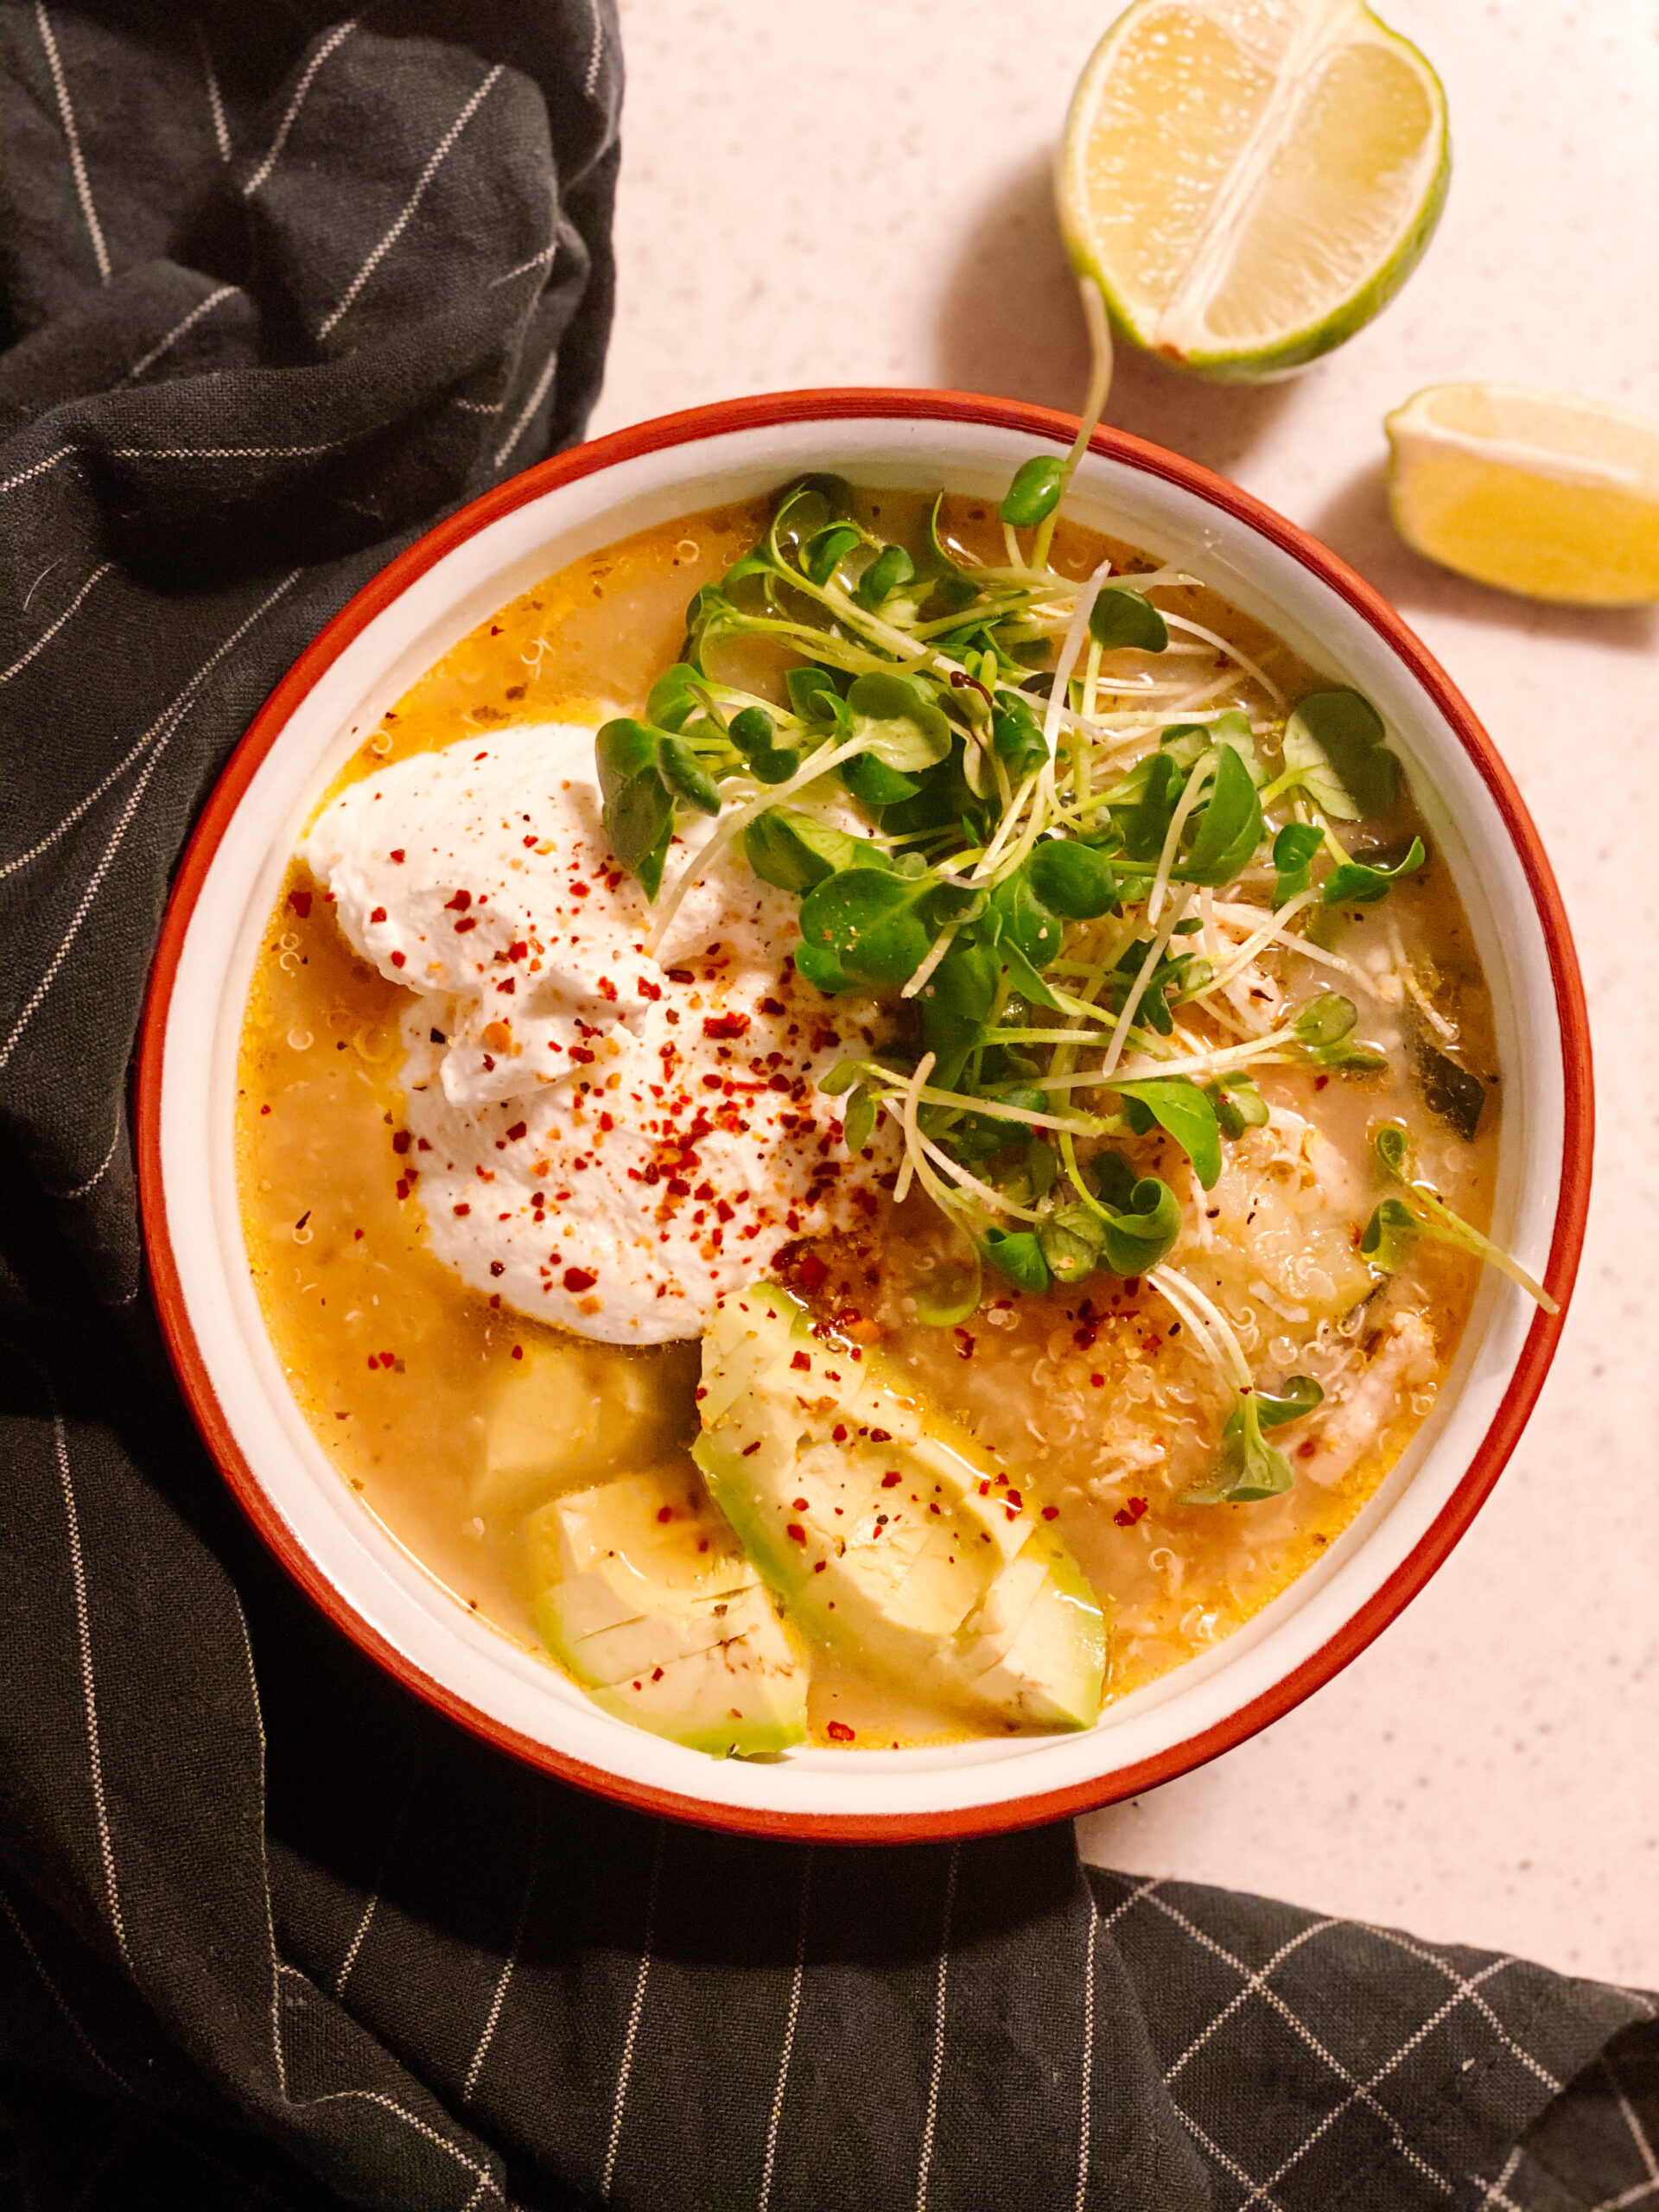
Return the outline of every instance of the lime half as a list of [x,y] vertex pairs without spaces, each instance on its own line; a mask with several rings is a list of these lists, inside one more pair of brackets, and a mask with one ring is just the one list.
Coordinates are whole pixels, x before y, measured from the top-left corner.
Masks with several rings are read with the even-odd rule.
[[1414,549],[1467,577],[1532,597],[1586,606],[1632,605],[1659,600],[1659,422],[1597,402],[1510,385],[1466,383],[1430,387],[1389,416],[1390,506],[1397,529]]
[[1095,50],[1075,92],[1059,158],[1058,194],[1062,230],[1075,267],[1100,284],[1116,328],[1135,344],[1211,378],[1246,381],[1291,370],[1338,345],[1379,312],[1425,251],[1444,202],[1450,166],[1444,92],[1426,60],[1356,0],[1133,0]]

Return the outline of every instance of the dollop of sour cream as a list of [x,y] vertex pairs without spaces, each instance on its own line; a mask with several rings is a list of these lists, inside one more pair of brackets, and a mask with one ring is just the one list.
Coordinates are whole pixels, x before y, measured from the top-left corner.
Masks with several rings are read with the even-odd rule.
[[[844,1230],[875,1211],[875,1177],[898,1160],[896,1135],[882,1127],[857,1160],[844,1151],[839,1102],[817,1089],[830,1068],[882,1042],[884,1015],[874,999],[824,998],[795,973],[796,903],[728,854],[691,890],[660,949],[646,951],[652,914],[641,888],[616,862],[602,829],[591,728],[559,724],[510,728],[404,759],[348,785],[323,809],[300,847],[353,948],[415,995],[403,1019],[407,1130],[398,1134],[402,1187],[423,1210],[432,1249],[474,1287],[520,1311],[603,1342],[645,1344],[701,1334],[720,1296],[762,1275],[789,1242]],[[670,849],[668,882],[715,828],[702,819],[683,827]]]

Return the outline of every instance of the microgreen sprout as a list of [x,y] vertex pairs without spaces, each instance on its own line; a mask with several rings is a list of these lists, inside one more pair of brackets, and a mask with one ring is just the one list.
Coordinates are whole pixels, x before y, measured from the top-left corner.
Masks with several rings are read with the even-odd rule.
[[[1071,450],[1024,457],[986,535],[971,531],[942,493],[915,532],[878,533],[876,508],[838,477],[804,476],[779,492],[763,538],[689,603],[682,654],[652,684],[643,716],[607,721],[596,741],[606,835],[656,909],[647,944],[656,950],[692,886],[730,854],[799,905],[798,974],[824,996],[882,994],[897,1025],[890,1049],[836,1065],[822,1087],[844,1097],[843,1142],[863,1154],[885,1118],[902,1144],[896,1199],[918,1185],[945,1218],[948,1255],[911,1293],[922,1321],[954,1326],[976,1309],[986,1268],[1030,1296],[1077,1287],[1099,1274],[1153,1281],[1231,1394],[1217,1464],[1185,1502],[1262,1499],[1289,1485],[1289,1465],[1264,1433],[1313,1409],[1320,1389],[1306,1376],[1263,1393],[1223,1311],[1168,1262],[1183,1234],[1183,1205],[1166,1174],[1205,1194],[1271,1114],[1255,1074],[1275,1065],[1367,1077],[1389,1063],[1358,1036],[1355,1001],[1330,989],[1293,1001],[1283,977],[1260,966],[1289,950],[1364,982],[1332,946],[1351,908],[1375,905],[1427,861],[1421,838],[1345,849],[1332,823],[1369,823],[1386,839],[1403,779],[1377,711],[1353,690],[1319,690],[1289,705],[1269,672],[1183,609],[1181,571],[1121,572],[1106,558],[1084,577],[1062,531],[1067,493],[1104,403],[1111,346],[1098,291],[1084,283],[1094,356],[1089,405]],[[1384,1274],[1425,1234],[1493,1262],[1552,1311],[1547,1294],[1410,1175],[1407,1154],[1384,1131],[1376,1154],[1390,1187],[1363,1234],[1362,1255]],[[712,820],[664,886],[675,831]],[[788,663],[760,696],[737,672]]]

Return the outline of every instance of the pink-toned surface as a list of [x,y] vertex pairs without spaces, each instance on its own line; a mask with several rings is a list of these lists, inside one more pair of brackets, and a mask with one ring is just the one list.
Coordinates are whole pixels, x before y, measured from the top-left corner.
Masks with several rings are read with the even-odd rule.
[[[1648,0],[1563,10],[1396,0],[1382,12],[1429,54],[1447,86],[1455,143],[1453,188],[1440,234],[1402,299],[1368,333],[1296,381],[1254,393],[1190,385],[1138,361],[1122,365],[1110,419],[1217,467],[1324,537],[1403,609],[1497,737],[1542,831],[1567,897],[1590,991],[1603,1135],[1586,1267],[1554,1376],[1509,1471],[1469,1539],[1401,1622],[1313,1701],[1204,1770],[1084,1824],[1090,1855],[1130,1867],[1275,1890],[1317,1905],[1527,1953],[1573,1970],[1659,1983],[1659,1418],[1649,1379],[1659,1212],[1653,1101],[1659,1096],[1659,1002],[1642,955],[1659,925],[1639,794],[1652,778],[1659,620],[1535,609],[1441,575],[1393,538],[1380,500],[1381,416],[1423,384],[1481,374],[1576,389],[1659,414],[1659,233],[1641,212],[1659,199],[1659,49]],[[833,9],[623,0],[630,82],[620,216],[619,321],[596,430],[730,393],[842,381],[956,385],[1072,407],[1082,385],[1082,337],[1048,211],[1046,162],[1072,80],[1112,9],[1058,0],[1024,15],[988,0],[953,0],[948,21],[918,0],[842,0]]]

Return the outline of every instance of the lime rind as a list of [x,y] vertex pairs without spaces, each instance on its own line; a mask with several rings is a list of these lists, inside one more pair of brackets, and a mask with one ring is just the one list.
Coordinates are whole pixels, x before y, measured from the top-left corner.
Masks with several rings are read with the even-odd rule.
[[1135,315],[1105,265],[1084,214],[1088,199],[1080,184],[1081,162],[1100,103],[1100,86],[1138,16],[1167,0],[1134,0],[1097,44],[1079,79],[1056,162],[1056,197],[1063,242],[1074,270],[1099,288],[1114,335],[1185,372],[1216,382],[1259,382],[1289,375],[1346,342],[1385,308],[1415,270],[1436,230],[1446,204],[1451,176],[1451,138],[1442,86],[1421,50],[1365,9],[1354,11],[1366,40],[1389,48],[1406,59],[1428,97],[1439,143],[1439,159],[1414,216],[1379,265],[1364,281],[1307,324],[1260,345],[1179,351],[1161,342]]

